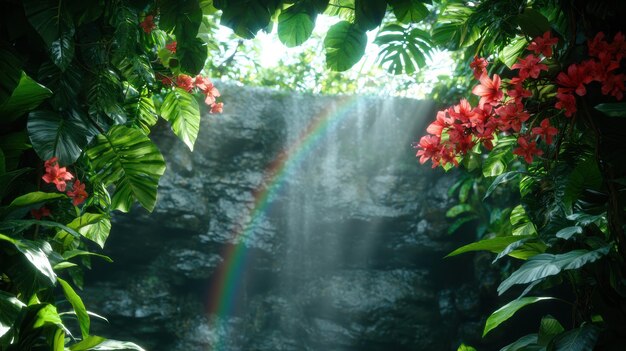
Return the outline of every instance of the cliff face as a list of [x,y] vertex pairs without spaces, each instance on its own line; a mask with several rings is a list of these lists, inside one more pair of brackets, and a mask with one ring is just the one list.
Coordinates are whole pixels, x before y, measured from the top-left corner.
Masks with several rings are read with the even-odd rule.
[[[111,325],[95,322],[95,329],[104,336],[134,340],[152,350],[448,350],[461,339],[470,340],[479,334],[478,298],[458,289],[473,277],[473,265],[444,262],[443,256],[460,245],[457,237],[447,234],[445,213],[452,203],[446,194],[455,177],[417,164],[411,145],[434,114],[430,103],[406,99],[387,99],[368,97],[335,97],[289,94],[257,89],[224,86],[221,90],[227,104],[223,115],[205,115],[193,154],[163,126],[153,136],[167,160],[168,169],[160,183],[158,205],[152,215],[136,210],[125,216],[118,216],[106,252],[116,263],[96,266],[86,278],[86,302],[91,310],[109,317]],[[236,278],[231,286],[221,285],[216,272],[233,264],[227,253],[237,251],[241,271],[226,271]],[[220,303],[215,290],[231,288],[232,308],[217,310]]]

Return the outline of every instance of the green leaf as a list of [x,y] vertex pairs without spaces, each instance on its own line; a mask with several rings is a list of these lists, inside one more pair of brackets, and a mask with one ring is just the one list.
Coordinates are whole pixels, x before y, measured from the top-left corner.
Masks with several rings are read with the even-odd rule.
[[91,350],[96,351],[102,351],[123,350],[127,350],[146,351],[136,344],[131,342],[120,341],[108,339],[105,339],[99,343],[88,348],[70,348],[71,351]]
[[64,259],[68,260],[74,257],[87,255],[99,257],[110,263],[114,261],[110,257],[103,255],[87,251],[75,249],[76,250],[71,250],[65,251],[62,255]]
[[81,298],[67,282],[61,278],[57,278],[64,292],[65,296],[72,306],[76,314],[83,339],[89,335],[90,323],[90,319],[84,304]]
[[613,117],[626,117],[626,103],[604,103],[596,105],[594,108],[608,116]]
[[585,351],[594,349],[600,335],[600,331],[598,327],[590,324],[587,324],[577,328],[566,332],[554,338],[552,344],[554,351]]
[[25,194],[20,196],[15,199],[10,203],[9,208],[24,207],[41,206],[47,202],[61,198],[67,198],[66,194],[58,193],[50,193],[38,191]]
[[388,1],[392,8],[395,16],[398,21],[406,24],[413,23],[417,23],[421,21],[429,15],[429,11],[428,10],[422,1],[416,0],[390,0]]
[[426,58],[429,54],[433,45],[430,41],[430,35],[425,31],[409,26],[402,26],[395,24],[391,24],[383,27],[373,42],[381,47],[377,59],[381,66],[385,67],[387,71],[393,74],[412,74],[420,68],[426,66]]
[[457,230],[464,224],[473,220],[477,219],[478,217],[474,215],[469,215],[471,216],[466,216],[456,219],[450,226],[449,225],[447,230],[448,234],[452,234],[453,233]]
[[532,257],[500,284],[497,291],[501,295],[514,285],[519,284],[526,284],[551,276],[556,275],[565,270],[577,269],[589,263],[594,262],[607,255],[610,250],[611,246],[609,245],[593,251],[583,250],[575,250],[562,254],[548,254],[544,253]]
[[87,155],[91,160],[92,166],[97,173],[95,181],[101,181],[106,185],[115,184],[116,189],[111,201],[114,208],[127,213],[135,200],[148,210],[152,211],[155,205],[159,177],[165,172],[165,163],[161,154],[152,141],[139,130],[121,126],[113,126],[106,135],[98,135],[95,145],[87,150]]
[[220,24],[231,28],[239,36],[246,39],[250,39],[254,37],[259,30],[267,27],[270,23],[271,18],[277,9],[278,2],[271,0],[232,0],[228,1],[214,1],[215,7],[223,11],[220,21]]
[[208,54],[207,44],[201,38],[195,38],[190,40],[178,43],[177,50],[177,54],[182,70],[190,75],[194,76],[200,73],[204,67]]
[[93,336],[88,336],[83,338],[83,340],[76,344],[72,345],[69,349],[72,351],[80,351],[93,350],[93,347],[97,346],[103,342],[108,339],[98,336],[97,336],[91,335]]
[[530,334],[522,337],[516,341],[502,348],[500,351],[520,351],[525,349],[523,348],[532,344],[536,344],[538,339],[538,335],[536,334]]
[[530,8],[526,8],[523,13],[516,16],[516,21],[522,30],[524,34],[532,38],[536,37],[541,36],[546,32],[551,30],[550,24],[546,17],[542,15],[539,11],[534,10]]
[[311,17],[304,7],[295,5],[290,7],[285,11],[281,13],[278,19],[278,36],[280,41],[288,47],[295,47],[305,42],[312,34],[316,19]]
[[58,157],[59,163],[63,165],[73,164],[81,154],[83,149],[89,142],[92,134],[79,114],[74,111],[67,111],[62,114],[51,111],[37,110],[29,114],[27,126],[30,140],[39,157],[44,160],[54,157]]
[[15,324],[15,322],[21,310],[25,305],[16,297],[4,291],[0,290],[0,338],[6,334]]
[[469,212],[475,212],[471,204],[458,204],[449,209],[446,213],[446,217],[451,218],[457,217],[458,215]]
[[22,72],[20,62],[12,53],[4,49],[0,49],[0,67],[3,67],[0,71],[0,104],[4,103],[11,95],[20,82]]
[[457,349],[457,351],[477,351],[474,347],[467,345],[466,346],[463,342]]
[[200,121],[200,113],[198,104],[195,98],[191,94],[180,88],[176,88],[167,94],[161,107],[161,113],[162,117],[171,123],[172,129],[177,136],[193,151],[194,144],[199,131]]
[[67,28],[72,26],[70,21],[66,18],[68,11],[64,8],[62,8],[63,2],[61,1],[49,0],[22,0],[27,18],[30,23],[42,38],[47,47],[51,47],[53,42],[59,38],[62,31]]
[[518,241],[525,238],[530,238],[530,236],[506,236],[504,237],[496,237],[488,239],[484,239],[480,241],[469,244],[459,248],[454,251],[446,256],[447,257],[455,256],[464,253],[472,251],[490,251],[496,253],[498,253],[503,250],[509,245],[514,242]]
[[55,334],[53,340],[53,351],[64,351],[65,349],[65,335],[66,335],[64,330],[60,328],[58,328],[55,332]]
[[24,72],[22,72],[19,83],[8,99],[4,103],[0,104],[0,114],[2,117],[2,122],[12,122],[17,118],[37,107],[41,103],[52,95],[52,91],[44,86],[38,83],[31,78]]
[[71,65],[64,70],[66,71],[61,71],[57,66],[50,62],[43,63],[39,69],[38,76],[40,81],[54,92],[54,96],[52,98],[53,106],[57,107],[72,105],[83,88],[84,74],[76,65]]
[[147,136],[150,132],[150,128],[155,125],[158,120],[158,116],[156,110],[153,100],[148,96],[141,94],[130,85],[126,87],[126,96],[124,108],[125,108],[127,114],[134,125],[141,128]]
[[500,53],[499,58],[510,70],[517,61],[517,58],[521,55],[525,48],[527,47],[528,43],[524,37],[519,36],[512,39],[509,44],[502,49]]
[[579,226],[570,226],[572,227],[567,227],[560,230],[556,233],[556,237],[561,238],[567,240],[571,238],[573,236],[577,234],[581,234],[583,232],[583,228]]
[[51,43],[50,51],[50,55],[53,63],[62,71],[63,71],[69,66],[72,61],[74,57],[74,40],[73,36],[74,34],[73,30],[64,33],[57,39]]
[[499,175],[498,175],[490,185],[486,192],[484,198],[483,196],[483,200],[487,199],[500,184],[504,184],[516,178],[521,172],[517,171],[509,171],[511,172],[506,172]]
[[384,0],[355,0],[355,24],[361,29],[365,31],[372,30],[380,25],[385,15],[387,5]]
[[11,238],[3,234],[0,234],[0,240],[12,243],[18,251],[22,253],[27,260],[31,263],[34,268],[46,278],[50,285],[54,285],[56,282],[56,275],[53,270],[44,249],[48,252],[52,250],[47,242],[38,242],[24,239],[20,240]]
[[519,310],[527,305],[535,303],[539,301],[553,299],[552,297],[524,297],[519,299],[511,301],[491,314],[488,318],[483,332],[483,337],[490,331],[494,329],[502,323],[510,318]]
[[36,319],[33,325],[33,328],[39,328],[49,324],[56,325],[62,325],[62,321],[59,315],[55,306],[47,303],[44,307],[39,310],[36,316]]
[[75,230],[86,238],[98,244],[103,249],[111,228],[110,218],[107,215],[103,214],[86,213],[66,225]]
[[132,86],[139,88],[145,85],[153,84],[154,80],[154,72],[148,57],[144,55],[130,55],[124,57],[117,66],[120,70],[122,74]]
[[326,51],[326,63],[329,68],[335,71],[346,71],[359,61],[364,54],[367,41],[367,37],[365,32],[361,30],[356,26],[346,21],[341,21],[330,27],[325,38],[324,43]]
[[517,205],[512,211],[510,217],[510,221],[513,229],[512,233],[514,236],[525,235],[535,235],[537,234],[535,226],[530,219],[526,213],[522,205]]
[[514,159],[512,152],[513,146],[517,144],[515,137],[509,136],[499,140],[483,162],[483,175],[486,177],[492,177],[497,176],[505,172],[509,163]]
[[538,340],[537,342],[541,345],[546,345],[557,335],[563,332],[564,330],[563,326],[553,317],[549,315],[542,317],[540,325]]
[[104,114],[114,122],[121,124],[126,122],[126,115],[121,105],[124,101],[123,86],[119,77],[112,69],[101,69],[93,76],[87,98],[90,105],[89,112],[92,115]]

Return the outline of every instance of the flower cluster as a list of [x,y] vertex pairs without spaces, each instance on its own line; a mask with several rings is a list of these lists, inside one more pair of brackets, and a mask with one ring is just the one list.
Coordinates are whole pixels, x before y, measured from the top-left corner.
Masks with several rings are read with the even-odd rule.
[[220,93],[209,78],[199,75],[194,78],[185,74],[181,74],[177,76],[175,82],[172,78],[164,77],[160,81],[165,85],[174,85],[190,93],[195,88],[205,95],[205,103],[211,108],[210,113],[223,113],[223,102],[217,102],[217,97],[220,97]]
[[[46,173],[41,178],[48,184],[53,183],[59,192],[65,192],[72,200],[73,205],[77,206],[84,202],[87,198],[88,194],[85,190],[85,184],[82,184],[79,180],[75,180],[72,186],[72,189],[66,192],[67,184],[66,182],[71,180],[75,177],[64,167],[59,166],[57,157],[53,157],[45,162],[44,165]],[[45,215],[49,215],[49,212],[42,212],[32,213],[33,217],[38,218],[38,219]],[[43,211],[43,207],[37,211]]]
[[156,24],[154,22],[154,16],[152,15],[147,15],[141,23],[139,24],[143,31],[148,34],[152,32],[153,30],[157,28]]
[[[470,66],[479,82],[472,90],[473,94],[479,97],[478,106],[472,106],[466,99],[462,99],[459,104],[438,112],[435,121],[428,126],[426,135],[415,146],[421,164],[431,159],[433,167],[451,165],[458,166],[458,160],[479,144],[488,150],[493,149],[493,142],[496,132],[521,133],[525,122],[530,119],[530,113],[525,109],[524,100],[533,94],[525,86],[527,79],[537,79],[542,71],[548,71],[548,66],[541,62],[552,54],[552,46],[558,42],[549,32],[535,39],[527,48],[532,53],[520,59],[511,67],[519,73],[505,83],[497,73],[490,77],[487,72],[488,61],[484,58],[475,57]],[[532,162],[533,157],[542,155],[543,151],[537,148],[536,136],[540,136],[549,145],[557,131],[546,118],[540,127],[532,129],[530,134],[520,135],[518,139],[518,147],[514,153],[522,157],[528,163]]]
[[601,83],[601,92],[605,95],[610,95],[614,97],[618,100],[622,100],[625,89],[624,81],[626,77],[623,73],[619,74],[615,72],[620,66],[621,61],[626,55],[626,43],[625,36],[620,32],[615,35],[612,43],[609,44],[604,38],[604,33],[601,32],[596,35],[594,39],[588,42],[588,53],[591,58],[580,63],[576,64],[572,64],[567,68],[567,72],[561,72],[556,78],[556,83],[558,84],[556,109],[562,109],[567,117],[571,117],[577,111],[575,95],[582,96],[586,95],[586,85],[594,81]]
[[[525,125],[536,123],[530,121],[531,115],[526,109],[524,100],[532,96],[530,88],[543,72],[548,71],[548,66],[543,62],[554,54],[553,47],[558,43],[558,39],[553,37],[549,31],[534,39],[526,48],[530,53],[516,62],[511,68],[518,74],[504,81],[496,73],[490,78],[487,72],[488,61],[484,58],[474,57],[470,65],[476,78],[481,82],[473,88],[472,93],[479,97],[478,105],[474,107],[464,98],[459,104],[438,112],[436,120],[427,127],[427,135],[414,145],[421,163],[431,160],[433,167],[451,165],[458,166],[460,159],[476,146],[480,144],[488,150],[492,150],[495,133],[515,134],[517,138],[517,147],[512,151],[530,164],[536,156],[542,156],[544,152],[537,145],[542,139],[545,144],[552,144],[558,131],[551,123],[549,118],[545,118],[535,127]],[[555,80],[557,90],[555,108],[562,111],[566,117],[571,117],[576,111],[576,95],[583,97],[586,93],[586,85],[592,82],[601,82],[601,94],[613,96],[618,100],[623,100],[625,74],[617,72],[622,60],[626,55],[626,39],[622,33],[617,33],[610,44],[606,41],[603,33],[598,33],[594,39],[588,42],[588,52],[590,59],[568,67],[566,72],[559,73]]]

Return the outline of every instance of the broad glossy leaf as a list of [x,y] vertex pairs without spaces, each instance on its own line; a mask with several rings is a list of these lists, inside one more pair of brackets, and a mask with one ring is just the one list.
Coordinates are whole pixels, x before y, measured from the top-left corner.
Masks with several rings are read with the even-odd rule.
[[83,149],[89,142],[92,135],[90,129],[86,124],[83,118],[75,111],[68,111],[62,114],[53,111],[37,110],[29,114],[27,126],[31,143],[40,158],[46,160],[54,157],[58,157],[60,165],[64,165],[73,164],[81,154]]
[[147,136],[150,132],[150,128],[155,125],[158,120],[158,116],[156,110],[153,100],[148,96],[141,94],[131,86],[126,86],[126,96],[124,108],[125,108],[127,114],[134,125],[140,127]]
[[577,234],[581,234],[583,232],[583,228],[579,226],[570,226],[572,227],[567,227],[560,230],[556,233],[556,237],[561,238],[567,240],[571,238],[573,236]]
[[557,335],[563,332],[564,330],[563,326],[553,317],[549,315],[542,317],[540,325],[538,340],[537,342],[542,345],[546,345]]
[[432,46],[429,34],[422,30],[408,26],[402,26],[395,24],[390,24],[381,29],[374,43],[380,46],[380,51],[377,59],[381,66],[385,67],[387,71],[393,74],[412,74],[420,68],[426,66],[426,58],[431,50]]
[[180,88],[176,88],[167,94],[162,105],[160,110],[163,118],[171,123],[172,129],[177,136],[193,151],[193,147],[199,131],[200,121],[200,112],[198,104],[194,96]]
[[177,54],[182,70],[190,75],[194,76],[200,73],[204,67],[208,54],[206,43],[199,38],[195,38],[184,42],[179,42],[177,48]]
[[524,350],[524,346],[525,347],[532,344],[536,344],[538,339],[538,334],[530,334],[522,337],[516,341],[502,348],[500,351],[517,351]]
[[72,61],[74,57],[74,37],[73,39],[74,31],[72,30],[64,33],[57,39],[52,42],[50,48],[50,56],[53,63],[63,71],[69,66]]
[[55,306],[47,303],[44,307],[39,310],[36,316],[36,319],[33,325],[33,328],[39,328],[49,324],[58,325],[62,325],[62,321],[59,315]]
[[112,69],[102,69],[92,76],[91,86],[87,96],[90,107],[89,113],[92,115],[103,114],[116,123],[121,124],[126,122],[126,116],[122,106],[124,99],[123,90],[123,86],[119,77]]
[[534,38],[543,35],[546,31],[550,31],[551,29],[550,23],[548,21],[539,11],[534,10],[530,8],[526,8],[523,13],[519,14],[516,18],[516,22],[518,23],[524,34],[532,38]]
[[512,39],[510,43],[502,49],[500,53],[499,58],[509,69],[516,63],[518,58],[522,53],[526,47],[527,47],[528,43],[524,37],[519,36]]
[[22,72],[20,62],[12,53],[4,49],[0,49],[0,67],[3,67],[0,71],[0,104],[10,97],[14,90],[18,85],[20,81]]
[[25,307],[25,304],[21,302],[18,298],[4,291],[0,290],[0,338],[8,332],[14,324],[22,308]]
[[154,83],[154,76],[153,69],[147,56],[141,55],[129,55],[124,57],[118,65],[117,65],[125,79],[136,88],[140,88],[146,85]]
[[359,61],[364,54],[367,41],[367,37],[364,31],[352,24],[346,21],[342,21],[330,27],[325,38],[324,43],[326,51],[326,61],[327,67],[335,71],[346,71]]
[[[93,347],[88,350],[97,351],[104,351],[123,350],[127,350],[146,351],[135,343],[122,341],[113,340],[109,339],[105,339],[105,340]],[[69,349],[72,351],[78,351],[82,349]]]
[[71,250],[65,251],[62,255],[64,259],[68,260],[74,257],[80,256],[84,256],[86,255],[99,257],[110,263],[114,261],[110,258],[110,257],[92,252],[81,250],[75,249],[77,250]]
[[18,251],[22,253],[25,257],[39,273],[45,277],[50,285],[54,285],[56,282],[56,275],[53,270],[46,254],[44,250],[48,252],[52,251],[49,244],[46,242],[39,242],[23,239],[14,239],[0,233],[0,240],[12,243]]
[[477,351],[474,347],[467,345],[466,346],[463,342],[457,349],[457,351]]
[[452,234],[453,233],[457,230],[464,224],[473,220],[477,219],[478,217],[474,215],[468,215],[470,216],[466,216],[456,219],[450,226],[449,225],[447,230],[448,234]]
[[513,147],[517,142],[515,137],[510,136],[500,139],[484,161],[483,164],[483,175],[486,177],[490,177],[497,176],[505,172],[509,164],[514,158],[512,152]]
[[492,263],[494,263],[504,256],[510,256],[516,258],[525,260],[538,254],[545,252],[547,246],[543,242],[537,241],[537,238],[533,236],[534,237],[528,237],[512,243],[499,253],[493,261]]
[[58,277],[57,279],[63,290],[65,296],[72,306],[76,314],[83,339],[89,335],[90,321],[89,316],[82,300],[78,294],[74,290],[69,283],[64,280]]
[[103,214],[86,213],[66,225],[75,230],[86,238],[98,244],[103,249],[111,228],[110,218],[107,215]]
[[446,217],[451,218],[457,217],[458,215],[469,212],[475,212],[473,207],[469,204],[458,204],[449,209],[446,213]]
[[71,28],[71,24],[66,17],[68,12],[61,8],[63,5],[63,1],[49,0],[22,0],[27,18],[30,23],[42,38],[45,44],[50,47],[55,40],[59,39],[61,33],[67,28]]
[[503,237],[497,237],[486,239],[463,246],[449,254],[445,257],[455,256],[463,253],[473,251],[490,251],[495,253],[499,253],[512,243],[521,240],[519,239],[530,238],[530,236],[507,236]]
[[53,340],[53,351],[64,351],[65,349],[65,331],[60,328],[56,330]]
[[607,255],[610,250],[610,246],[606,246],[599,249],[591,251],[585,250],[575,250],[562,254],[548,254],[544,253],[532,257],[500,284],[497,291],[501,295],[514,285],[531,283],[544,278],[558,274],[563,271],[573,269],[577,269],[589,263],[594,262]]
[[107,339],[99,336],[92,335],[90,336],[84,337],[83,340],[76,344],[70,346],[70,351],[80,351],[93,350],[93,346],[94,347],[100,344],[106,340]]
[[250,39],[254,37],[259,30],[267,27],[270,23],[271,18],[277,10],[278,2],[273,0],[232,0],[228,1],[214,1],[215,7],[223,11],[220,21],[220,24],[231,28],[239,36],[243,38]]
[[608,116],[613,117],[626,117],[626,103],[620,102],[622,103],[604,103],[596,105],[594,108]]
[[490,185],[486,192],[484,197],[483,200],[487,199],[500,184],[504,184],[516,178],[521,172],[517,171],[509,171],[511,172],[506,172],[499,175],[498,175]]
[[510,217],[510,221],[513,229],[512,233],[514,236],[527,235],[533,235],[537,234],[537,232],[534,223],[531,221],[522,205],[517,205],[512,211]]
[[19,83],[8,99],[4,103],[0,104],[0,116],[2,116],[2,122],[10,122],[35,108],[52,95],[52,91],[44,86],[38,83],[31,78],[24,72],[22,72]]
[[134,201],[138,201],[147,211],[152,211],[155,205],[159,177],[165,172],[165,163],[161,154],[152,141],[139,130],[121,126],[113,126],[106,135],[99,135],[94,146],[87,150],[87,155],[91,160],[93,168],[97,172],[96,181],[100,181],[107,185],[115,184],[115,192],[111,200],[113,208],[125,212],[129,211]]
[[535,303],[539,301],[553,299],[552,297],[525,297],[511,301],[494,312],[488,317],[483,333],[483,337],[490,331],[494,329],[502,323],[510,318],[519,310],[527,305]]
[[67,198],[66,194],[58,193],[51,193],[38,191],[25,194],[18,197],[11,202],[9,206],[10,208],[23,207],[40,206],[50,201],[62,198]]
[[55,65],[51,62],[47,62],[42,64],[39,70],[38,75],[40,81],[54,92],[52,99],[53,105],[57,108],[64,106],[72,105],[75,100],[83,88],[84,74],[76,65],[71,65],[62,71]]
[[594,349],[600,335],[600,331],[598,327],[590,324],[587,324],[577,328],[566,332],[553,338],[552,346],[554,351],[585,351]]
[[385,0],[355,0],[355,24],[364,31],[372,30],[380,25],[385,15],[387,4]]
[[315,24],[315,18],[310,16],[304,7],[294,5],[281,13],[278,19],[278,36],[281,42],[288,47],[295,47],[305,42],[309,38],[313,31]]
[[392,8],[397,20],[401,22],[406,24],[411,23],[417,23],[421,21],[428,16],[429,12],[425,5],[423,1],[415,0],[390,0],[388,1]]

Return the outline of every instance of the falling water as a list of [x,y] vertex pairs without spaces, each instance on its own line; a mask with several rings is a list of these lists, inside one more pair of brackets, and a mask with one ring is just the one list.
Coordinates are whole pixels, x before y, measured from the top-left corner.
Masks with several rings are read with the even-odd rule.
[[[119,220],[108,251],[123,267],[129,278],[97,282],[91,302],[116,323],[130,326],[120,328],[120,334],[139,328],[131,337],[142,343],[141,335],[152,338],[151,350],[355,350],[448,350],[453,340],[444,340],[440,309],[442,292],[447,288],[437,277],[443,255],[453,247],[446,233],[445,209],[449,203],[446,192],[453,179],[418,166],[411,145],[433,114],[431,103],[408,99],[348,96],[289,95],[265,90],[223,87],[226,105],[223,116],[205,116],[193,155],[164,129],[155,136],[168,162],[168,170],[160,184],[159,204],[154,214]],[[144,259],[130,259],[139,249]],[[145,287],[156,285],[159,294]]]

